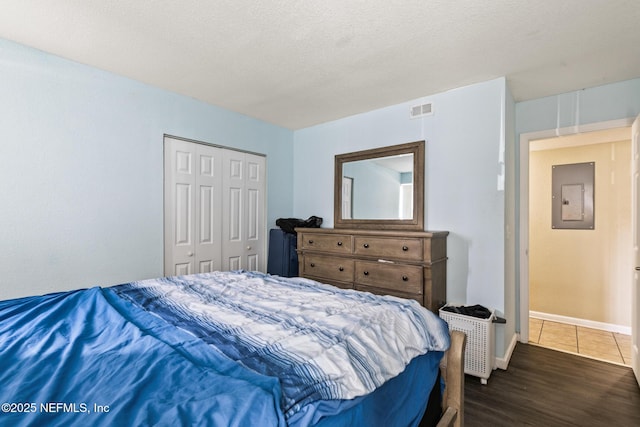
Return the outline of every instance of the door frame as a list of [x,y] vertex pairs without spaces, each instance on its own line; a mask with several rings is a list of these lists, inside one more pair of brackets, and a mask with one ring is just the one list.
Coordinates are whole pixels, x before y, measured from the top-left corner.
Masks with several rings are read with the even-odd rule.
[[640,147],[640,113],[634,121],[632,127],[631,153],[632,161],[631,167],[632,183],[632,193],[631,197],[632,201],[632,207],[631,211],[632,219],[633,259],[634,263],[632,265],[634,269],[632,283],[632,319],[631,366],[638,384],[640,386],[640,357],[639,350],[640,318],[638,315],[638,310],[640,306],[640,292],[639,294],[640,277],[638,271],[640,270],[638,240],[640,232],[639,215],[640,215],[638,201],[639,203],[640,192],[638,176],[640,165],[639,153]]
[[524,133],[520,134],[519,145],[520,152],[519,159],[519,242],[518,246],[519,286],[519,293],[518,300],[519,304],[520,342],[527,343],[529,339],[529,259],[528,255],[529,243],[529,158],[530,142],[534,140],[551,138],[595,131],[599,131],[631,126],[635,118],[628,118],[574,126]]

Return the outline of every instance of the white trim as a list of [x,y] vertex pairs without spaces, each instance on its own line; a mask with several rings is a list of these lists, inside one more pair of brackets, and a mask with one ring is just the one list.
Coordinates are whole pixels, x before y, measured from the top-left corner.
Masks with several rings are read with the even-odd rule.
[[509,345],[506,350],[504,356],[500,358],[496,357],[494,363],[495,367],[503,370],[507,370],[509,362],[514,350],[518,340],[519,340],[518,334],[513,334],[512,338]]
[[534,311],[530,311],[528,316],[534,318],[584,327],[588,328],[597,329],[605,331],[631,335],[631,327],[629,326],[619,325],[571,317]]
[[520,331],[519,337],[520,342],[527,343],[529,338],[528,318],[529,314],[529,261],[528,257],[529,237],[529,145],[531,140],[550,138],[559,136],[631,126],[635,118],[628,118],[575,126],[525,133],[520,134],[519,178],[520,182],[519,193],[520,222],[519,227],[520,244],[518,249],[520,270],[519,283],[520,299],[519,297]]

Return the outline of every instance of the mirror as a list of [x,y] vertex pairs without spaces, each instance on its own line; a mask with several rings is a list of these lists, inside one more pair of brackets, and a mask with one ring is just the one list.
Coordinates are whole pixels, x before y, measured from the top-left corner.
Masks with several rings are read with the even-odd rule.
[[338,155],[335,156],[334,195],[334,227],[339,228],[363,228],[424,230],[424,141],[410,143]]

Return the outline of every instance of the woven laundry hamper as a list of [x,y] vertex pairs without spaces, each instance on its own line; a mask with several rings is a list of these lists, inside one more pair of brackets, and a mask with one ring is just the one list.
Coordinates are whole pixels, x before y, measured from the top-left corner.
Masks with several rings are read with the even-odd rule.
[[447,322],[450,331],[460,331],[466,334],[467,338],[465,352],[465,373],[475,376],[480,378],[482,384],[487,384],[487,381],[493,369],[494,356],[495,352],[495,328],[493,322],[495,318],[495,314],[492,310],[490,318],[484,319],[455,313],[441,309],[439,311],[440,317]]

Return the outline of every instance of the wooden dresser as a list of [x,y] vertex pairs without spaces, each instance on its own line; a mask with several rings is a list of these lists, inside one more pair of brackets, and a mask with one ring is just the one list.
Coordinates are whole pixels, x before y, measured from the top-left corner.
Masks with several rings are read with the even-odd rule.
[[446,303],[446,240],[449,233],[445,231],[434,232],[420,231],[390,231],[317,228],[297,228],[297,247],[300,276],[344,288],[353,288],[378,294],[383,294],[414,299],[427,308],[437,314],[439,308]]

